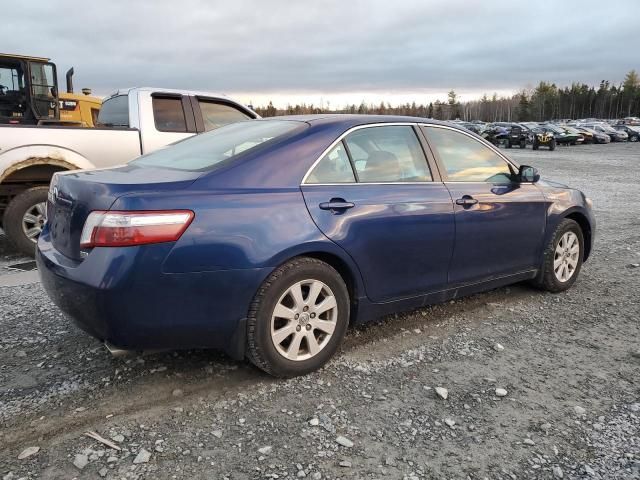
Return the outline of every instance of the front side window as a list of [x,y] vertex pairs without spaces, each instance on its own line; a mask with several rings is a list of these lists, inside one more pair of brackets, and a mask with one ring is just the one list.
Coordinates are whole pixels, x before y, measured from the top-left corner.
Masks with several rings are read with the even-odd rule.
[[345,141],[348,150],[356,170],[358,181],[366,183],[391,182],[419,182],[432,181],[426,158],[415,132],[411,126],[379,126],[363,128],[355,131],[346,136]]
[[490,148],[473,138],[463,133],[448,129],[431,127],[425,127],[429,143],[435,148],[446,171],[448,181],[455,182],[481,182],[502,183],[512,181],[514,174],[509,164]]
[[98,125],[108,127],[129,127],[129,116],[128,95],[118,95],[110,98],[103,102],[98,113]]
[[340,142],[324,156],[310,173],[305,182],[311,184],[351,183],[356,181],[347,153],[342,142]]
[[251,117],[230,105],[199,99],[198,101],[203,119],[205,131],[209,131],[231,123],[251,119]]
[[153,97],[152,102],[155,124],[158,131],[171,132],[187,132],[185,113],[182,104],[182,99],[178,97]]
[[210,132],[201,134],[176,143],[171,146],[140,157],[129,163],[136,165],[191,171],[211,171],[227,161],[231,161],[241,154],[259,148],[268,142],[275,142],[307,127],[306,123],[294,121],[278,120],[253,120],[226,125]]

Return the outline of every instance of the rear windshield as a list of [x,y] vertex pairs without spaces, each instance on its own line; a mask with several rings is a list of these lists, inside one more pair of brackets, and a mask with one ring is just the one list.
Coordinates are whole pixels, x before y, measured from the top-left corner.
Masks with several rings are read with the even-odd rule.
[[128,95],[119,95],[110,98],[104,101],[98,114],[98,126],[115,127],[129,127],[129,120]]
[[131,164],[190,171],[204,171],[212,169],[222,162],[232,159],[242,153],[248,152],[287,135],[307,127],[306,123],[295,121],[273,120],[264,121],[258,120],[253,120],[226,125],[207,133],[201,134],[176,143],[165,148],[139,158],[131,162]]

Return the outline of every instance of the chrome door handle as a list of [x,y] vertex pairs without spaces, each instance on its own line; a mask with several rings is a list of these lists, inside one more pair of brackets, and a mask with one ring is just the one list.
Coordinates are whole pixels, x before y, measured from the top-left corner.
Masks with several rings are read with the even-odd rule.
[[464,195],[463,197],[456,200],[456,204],[459,205],[466,206],[470,206],[474,205],[478,203],[478,200],[468,195]]

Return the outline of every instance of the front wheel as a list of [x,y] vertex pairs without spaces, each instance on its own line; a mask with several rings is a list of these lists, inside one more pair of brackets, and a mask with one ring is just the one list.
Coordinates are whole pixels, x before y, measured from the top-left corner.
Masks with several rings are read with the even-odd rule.
[[556,147],[556,143],[555,139],[551,141],[549,145],[549,149],[550,151],[554,151]]
[[583,262],[584,242],[583,233],[578,223],[570,219],[564,219],[558,226],[551,239],[545,249],[542,270],[534,282],[538,287],[554,293],[567,290],[575,283]]
[[520,141],[519,145],[520,149],[525,149],[526,147],[526,140],[520,140]]
[[34,256],[37,241],[46,220],[46,206],[48,191],[48,187],[44,186],[39,186],[28,189],[22,192],[12,199],[5,211],[3,219],[3,224],[6,234],[9,239],[17,248],[22,253],[29,256]]
[[630,142],[638,142],[640,138],[638,137],[640,136],[635,135],[633,137],[632,135],[629,139]]
[[290,377],[307,374],[320,368],[335,354],[342,342],[348,326],[350,302],[348,290],[341,276],[329,265],[315,258],[301,257],[290,261],[275,270],[262,284],[250,307],[247,324],[247,350],[249,359],[259,368],[272,375],[280,377]]

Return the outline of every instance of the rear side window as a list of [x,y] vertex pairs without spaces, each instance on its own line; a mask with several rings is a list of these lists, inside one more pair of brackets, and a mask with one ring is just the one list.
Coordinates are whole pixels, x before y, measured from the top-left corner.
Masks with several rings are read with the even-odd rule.
[[176,143],[166,148],[140,157],[130,164],[190,171],[209,171],[219,166],[224,162],[233,160],[242,153],[251,151],[269,143],[274,142],[307,127],[306,123],[294,121],[276,120],[252,120],[224,126],[210,132],[201,134]]
[[312,184],[349,183],[354,183],[356,181],[349,158],[341,141],[322,158],[308,176],[305,183]]
[[99,126],[108,126],[129,127],[129,118],[128,95],[119,95],[108,99],[102,103],[98,116],[98,122]]
[[152,100],[153,111],[156,129],[165,132],[187,132],[186,120],[181,98],[157,97],[153,97]]
[[379,127],[369,127],[357,130],[346,137],[345,142],[354,164],[359,182],[369,183],[386,182],[417,182],[432,181],[426,158],[412,126],[381,126]]
[[248,115],[234,107],[226,104],[203,100],[199,99],[198,101],[203,119],[204,127],[206,131],[214,130],[215,129],[228,124],[250,119]]

